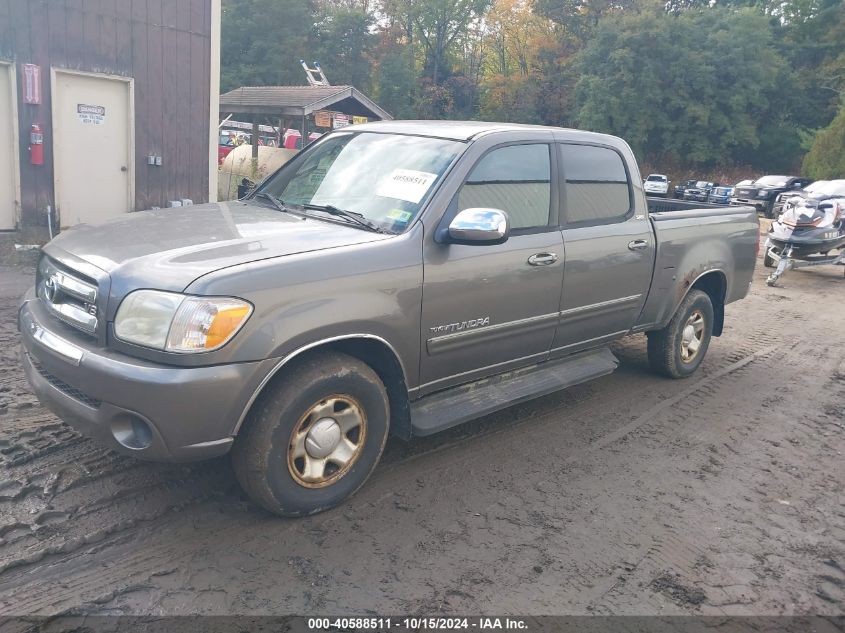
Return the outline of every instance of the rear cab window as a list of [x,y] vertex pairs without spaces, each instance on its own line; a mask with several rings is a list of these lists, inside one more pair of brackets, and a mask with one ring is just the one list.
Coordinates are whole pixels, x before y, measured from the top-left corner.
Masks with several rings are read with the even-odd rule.
[[611,223],[625,221],[632,209],[632,195],[628,174],[622,156],[613,149],[600,146],[563,143],[558,145],[563,179],[562,187],[563,201],[563,218],[568,225]]

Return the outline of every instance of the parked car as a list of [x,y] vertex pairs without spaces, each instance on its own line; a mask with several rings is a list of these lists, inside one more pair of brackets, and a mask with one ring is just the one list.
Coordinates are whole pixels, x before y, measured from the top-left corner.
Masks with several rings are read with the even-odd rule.
[[775,199],[772,215],[775,218],[779,217],[783,210],[784,205],[786,201],[795,198],[800,198],[804,199],[814,197],[820,195],[841,195],[845,196],[845,180],[824,180],[813,182],[802,189],[779,194]]
[[658,174],[650,174],[645,180],[643,184],[646,195],[650,195],[658,197],[668,197],[669,184],[670,182],[666,175]]
[[687,200],[699,202],[707,202],[711,191],[714,187],[719,186],[718,184],[710,181],[696,181],[693,186],[686,188],[684,194],[684,200]]
[[712,204],[729,205],[730,203],[733,192],[733,187],[721,186],[715,186],[710,192],[708,196],[708,203]]
[[695,180],[684,180],[674,187],[673,196],[677,199],[684,199],[684,196],[686,189],[694,186],[696,182]]
[[619,364],[607,344],[630,333],[647,333],[649,363],[655,371],[672,378],[689,377],[700,366],[713,336],[722,334],[725,305],[747,296],[761,234],[753,207],[688,209],[680,213],[650,213],[633,152],[623,140],[608,135],[564,129],[474,122],[394,121],[363,124],[323,136],[262,182],[247,200],[132,213],[102,225],[80,225],[44,245],[34,281],[19,310],[23,367],[39,399],[71,425],[120,452],[142,459],[181,462],[232,453],[235,475],[259,506],[281,515],[307,515],[336,505],[359,488],[377,465],[389,432],[404,439],[428,435],[489,413],[612,372]]
[[[301,132],[292,128],[285,131],[282,141],[282,147],[289,149],[302,149],[303,145]],[[312,132],[308,136],[308,143],[321,137],[322,133]]]
[[792,176],[774,175],[767,175],[758,179],[748,186],[737,186],[732,203],[740,205],[753,205],[759,213],[763,213],[766,218],[773,218],[775,201],[779,194],[799,190],[811,183],[813,179]]

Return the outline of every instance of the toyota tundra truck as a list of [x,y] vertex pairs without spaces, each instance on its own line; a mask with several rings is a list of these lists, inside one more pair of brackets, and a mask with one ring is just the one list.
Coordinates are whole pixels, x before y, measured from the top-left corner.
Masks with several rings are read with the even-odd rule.
[[149,460],[188,461],[231,453],[235,476],[255,503],[278,515],[302,516],[335,506],[358,489],[375,468],[390,433],[404,439],[425,436],[524,401],[611,373],[619,364],[608,344],[627,335],[646,334],[648,361],[656,372],[672,378],[687,378],[701,365],[712,339],[724,331],[725,306],[746,296],[756,260],[760,229],[754,207],[697,208],[691,203],[655,200],[651,213],[634,156],[627,143],[613,136],[567,129],[472,122],[400,122],[358,124],[322,137],[265,180],[244,200],[131,213],[108,223],[67,229],[43,248],[33,286],[19,310],[23,368],[40,400],[73,427],[122,453]]

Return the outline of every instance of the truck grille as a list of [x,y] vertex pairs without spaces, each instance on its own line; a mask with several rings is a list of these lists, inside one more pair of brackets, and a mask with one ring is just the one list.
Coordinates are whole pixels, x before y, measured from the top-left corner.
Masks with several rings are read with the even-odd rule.
[[100,407],[103,402],[88,395],[82,391],[66,383],[48,371],[34,358],[30,355],[27,356],[33,367],[38,373],[54,387],[69,397],[87,406],[95,409]]
[[37,294],[50,313],[67,324],[90,335],[96,335],[98,322],[97,298],[99,290],[95,281],[77,273],[68,271],[60,267],[47,257],[43,257],[39,263],[37,277]]

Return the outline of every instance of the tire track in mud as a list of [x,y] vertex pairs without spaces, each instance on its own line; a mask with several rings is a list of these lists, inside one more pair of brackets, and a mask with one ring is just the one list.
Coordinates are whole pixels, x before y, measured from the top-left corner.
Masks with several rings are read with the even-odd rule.
[[[735,363],[703,380],[701,382],[706,384],[708,382],[725,376],[755,359],[754,357],[751,357],[744,361],[740,361],[740,364]],[[70,549],[59,548],[57,551],[48,551],[47,554],[73,554],[77,549],[90,544],[88,541],[83,540],[73,544],[77,546]],[[510,429],[497,429],[474,439],[488,438],[486,437],[503,433]],[[705,385],[697,384],[687,390],[694,392]],[[405,462],[399,462],[393,466],[397,468],[401,468]],[[523,523],[528,526],[531,522],[531,517],[528,517]],[[74,582],[75,591],[79,590],[80,586],[80,583]],[[598,446],[605,446],[609,444],[609,442],[603,442],[599,441]],[[25,563],[29,563],[38,562],[39,559],[23,561]],[[555,522],[551,521],[547,521],[547,526],[553,526]],[[165,515],[163,514],[157,517],[152,517],[151,520],[161,518]],[[134,527],[134,524],[130,524],[122,527],[127,528]],[[654,412],[650,412],[649,419],[654,418]],[[534,419],[533,422],[542,422],[543,420]],[[136,587],[134,583],[130,585],[126,585],[127,587]],[[159,556],[163,556],[165,552],[159,552]],[[100,582],[107,580],[104,578],[99,578]],[[150,560],[145,557],[141,560]],[[167,554],[169,559],[172,554]],[[577,456],[574,461],[578,460]],[[628,428],[628,432],[632,431]],[[467,465],[465,461],[463,465]],[[595,575],[595,571],[593,571],[593,575]],[[56,596],[52,596],[53,600]],[[121,572],[123,575],[124,571]],[[662,409],[666,407],[661,407]],[[454,448],[454,446],[449,447]]]

